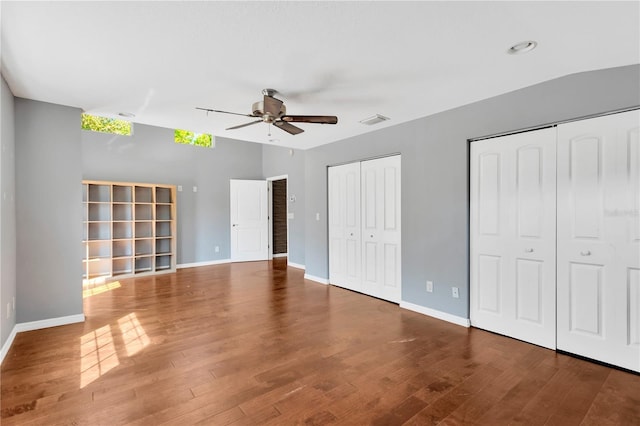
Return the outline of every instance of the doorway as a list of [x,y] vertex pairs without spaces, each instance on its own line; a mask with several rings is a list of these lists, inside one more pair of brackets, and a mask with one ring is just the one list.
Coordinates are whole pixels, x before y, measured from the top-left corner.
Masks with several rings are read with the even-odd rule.
[[287,176],[277,176],[279,177],[268,178],[269,190],[269,257],[273,258],[288,257],[288,213]]

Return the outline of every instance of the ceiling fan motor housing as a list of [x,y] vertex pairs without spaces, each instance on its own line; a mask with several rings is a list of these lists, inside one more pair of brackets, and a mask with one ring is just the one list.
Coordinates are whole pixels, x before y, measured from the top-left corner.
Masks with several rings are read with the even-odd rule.
[[268,123],[272,123],[274,121],[278,118],[286,114],[286,108],[283,103],[280,108],[279,115],[275,116],[268,112],[264,111],[264,101],[259,101],[252,104],[252,109],[253,115],[257,117],[262,117],[263,121]]

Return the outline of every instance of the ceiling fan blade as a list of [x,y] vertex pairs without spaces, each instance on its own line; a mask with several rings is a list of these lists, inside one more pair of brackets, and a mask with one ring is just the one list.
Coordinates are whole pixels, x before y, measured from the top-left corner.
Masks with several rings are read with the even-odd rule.
[[265,114],[268,114],[274,117],[279,117],[283,103],[283,101],[277,99],[267,95],[264,95],[263,109]]
[[245,114],[232,112],[217,110],[199,107],[195,107],[197,108],[195,109],[202,110],[209,112],[223,113],[228,114],[237,115],[241,116],[254,117],[254,115],[249,114]]
[[275,121],[273,124],[283,130],[293,135],[295,135],[304,132],[304,130],[291,124],[284,121]]
[[259,123],[263,121],[261,118],[260,120],[258,120],[231,127],[224,130],[232,130],[241,128],[255,124]]
[[281,119],[287,122],[304,122],[309,123],[332,124],[337,124],[338,120],[337,116],[323,116],[301,115],[284,115]]

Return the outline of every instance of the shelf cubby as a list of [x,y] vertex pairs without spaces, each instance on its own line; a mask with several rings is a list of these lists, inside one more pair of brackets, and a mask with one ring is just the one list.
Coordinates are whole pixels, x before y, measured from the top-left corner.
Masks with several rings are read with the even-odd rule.
[[133,254],[133,240],[118,240],[112,242],[112,257],[114,258],[127,257],[131,257]]
[[156,271],[170,269],[172,264],[172,256],[170,255],[159,255],[161,256],[156,256],[155,261],[155,267]]
[[86,262],[87,268],[87,276],[89,279],[104,276],[111,276],[111,259],[105,258],[97,258],[95,259],[90,259]]
[[148,221],[153,220],[152,208],[152,204],[135,204],[135,221]]
[[153,241],[150,239],[143,239],[141,240],[135,240],[135,254],[136,256],[147,255],[152,255],[153,253]]
[[149,221],[147,222],[136,222],[135,225],[135,235],[134,233],[135,238],[153,238],[153,222]]
[[170,238],[157,238],[155,242],[155,253],[158,254],[171,254],[172,248],[172,239]]
[[107,203],[111,201],[111,186],[107,184],[88,184],[88,202],[105,202]]
[[115,202],[112,206],[113,217],[113,221],[129,221],[133,220],[132,209],[132,204],[129,203],[125,204],[119,204],[121,203],[115,204]]
[[152,270],[153,263],[152,265],[152,263],[153,257],[149,256],[145,256],[147,257],[136,257],[135,260],[135,273],[148,272]]
[[102,258],[107,258],[111,257],[111,243],[107,240],[101,240],[97,241],[91,241],[87,242],[87,259]]
[[171,210],[172,205],[160,205],[156,204],[156,217],[155,215],[156,220],[170,220],[172,219]]
[[111,224],[108,222],[99,222],[97,223],[88,223],[88,240],[111,240]]
[[117,185],[113,185],[113,203],[130,203],[133,201],[132,196],[132,186]]
[[113,239],[117,240],[122,239],[129,239],[133,237],[132,226],[132,222],[113,222]]
[[171,237],[172,235],[171,229],[172,227],[172,222],[168,221],[157,221],[156,224],[156,237],[160,238],[161,237]]
[[114,276],[119,275],[127,275],[133,273],[133,258],[121,258],[113,260],[113,269],[112,273]]
[[171,188],[161,187],[156,187],[156,203],[161,204],[170,204],[173,202],[172,199],[172,193]]
[[88,204],[88,221],[111,221],[111,205],[108,203],[98,203],[92,202]]
[[153,203],[153,191],[151,187],[145,186],[135,186],[135,194],[134,203]]

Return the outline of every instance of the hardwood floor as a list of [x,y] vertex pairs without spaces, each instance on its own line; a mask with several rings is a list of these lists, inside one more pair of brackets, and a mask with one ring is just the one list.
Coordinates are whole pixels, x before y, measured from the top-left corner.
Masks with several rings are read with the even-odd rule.
[[503,425],[640,425],[640,376],[598,365],[476,329],[467,329],[408,311],[386,302],[337,288],[303,280],[303,271],[286,267],[285,258],[270,262],[257,262],[185,269],[169,275],[125,280],[86,291],[84,323],[18,334],[1,368],[1,425],[155,425],[162,424],[253,425],[326,424],[421,425]]

